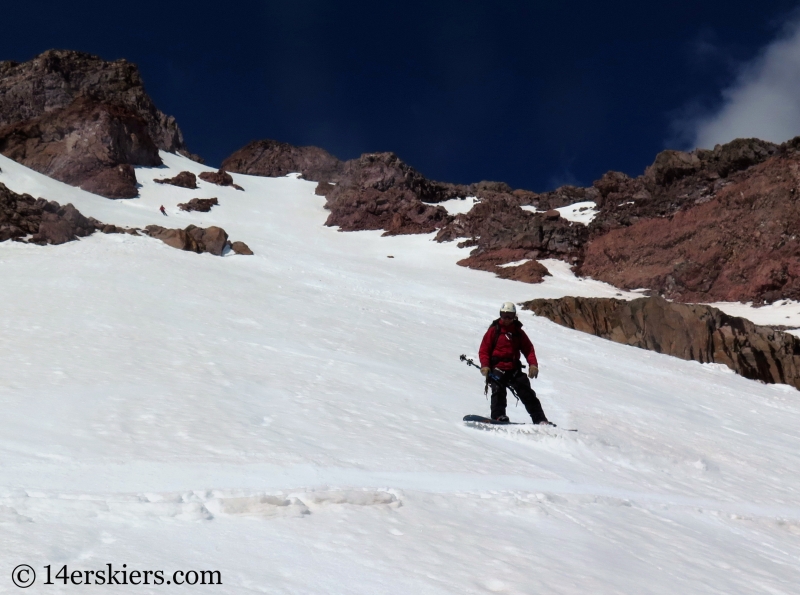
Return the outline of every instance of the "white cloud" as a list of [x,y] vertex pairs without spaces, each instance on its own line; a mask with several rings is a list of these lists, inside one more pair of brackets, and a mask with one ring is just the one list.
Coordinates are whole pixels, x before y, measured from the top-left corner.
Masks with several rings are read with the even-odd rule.
[[728,142],[736,138],[754,137],[775,142],[783,142],[800,134],[800,20],[796,20],[784,30],[784,34],[771,43],[753,60],[742,67],[734,84],[722,92],[723,103],[715,112],[676,123],[676,127],[690,133],[685,136],[692,140],[690,147],[712,148],[715,144]]

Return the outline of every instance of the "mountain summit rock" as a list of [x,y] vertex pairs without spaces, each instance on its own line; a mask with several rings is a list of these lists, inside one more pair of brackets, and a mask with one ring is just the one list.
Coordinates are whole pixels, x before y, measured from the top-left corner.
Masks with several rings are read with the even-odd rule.
[[54,178],[110,198],[130,198],[138,194],[133,166],[156,166],[161,164],[158,149],[189,155],[182,134],[174,118],[159,111],[145,91],[137,66],[124,60],[108,62],[90,54],[64,50],[49,50],[27,62],[0,61],[0,152],[22,164]]

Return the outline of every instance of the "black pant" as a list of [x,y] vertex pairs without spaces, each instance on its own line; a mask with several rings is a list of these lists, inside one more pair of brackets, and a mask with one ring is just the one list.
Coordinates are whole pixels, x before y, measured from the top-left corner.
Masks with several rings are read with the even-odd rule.
[[489,384],[492,390],[491,401],[491,415],[493,419],[506,415],[507,399],[507,388],[511,388],[517,395],[531,417],[534,424],[547,420],[540,402],[530,384],[528,377],[518,369],[503,373],[496,369],[492,371],[492,375],[499,376],[499,380],[489,378]]

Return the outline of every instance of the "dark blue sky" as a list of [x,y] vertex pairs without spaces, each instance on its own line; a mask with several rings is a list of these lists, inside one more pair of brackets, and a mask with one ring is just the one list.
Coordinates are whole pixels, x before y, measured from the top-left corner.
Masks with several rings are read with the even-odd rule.
[[191,149],[213,166],[251,139],[272,138],[296,144],[321,146],[344,160],[366,152],[391,150],[431,179],[463,183],[487,179],[539,191],[567,182],[587,184],[611,168],[637,176],[674,137],[670,124],[684,109],[714,107],[720,92],[736,76],[737,68],[770,42],[797,7],[798,0],[742,1],[736,0],[643,2],[531,1],[320,2],[315,0],[206,2],[48,2],[29,0],[3,6],[0,58],[24,61],[49,48],[78,49],[109,59],[125,58],[140,65],[147,89],[161,110],[176,116]]

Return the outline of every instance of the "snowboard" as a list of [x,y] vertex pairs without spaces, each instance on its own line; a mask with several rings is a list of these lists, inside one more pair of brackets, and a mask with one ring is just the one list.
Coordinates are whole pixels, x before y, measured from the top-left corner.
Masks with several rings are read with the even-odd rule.
[[464,422],[474,422],[490,424],[497,425],[525,425],[524,423],[516,422],[509,422],[499,421],[493,420],[489,418],[477,415],[466,415],[463,419]]
[[[477,424],[484,424],[500,426],[513,425],[527,425],[532,426],[532,424],[527,424],[519,422],[504,422],[493,420],[489,418],[477,415],[466,415],[463,419],[464,422],[470,425]],[[534,426],[532,427],[558,428],[554,423],[553,425],[539,426]],[[563,431],[572,432],[577,432],[577,429],[559,428]]]

